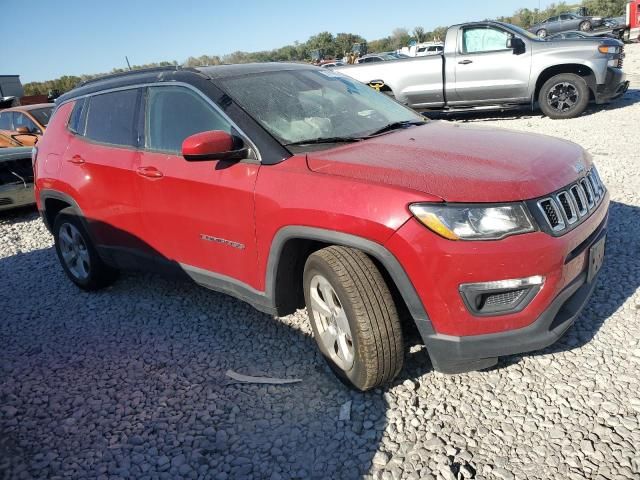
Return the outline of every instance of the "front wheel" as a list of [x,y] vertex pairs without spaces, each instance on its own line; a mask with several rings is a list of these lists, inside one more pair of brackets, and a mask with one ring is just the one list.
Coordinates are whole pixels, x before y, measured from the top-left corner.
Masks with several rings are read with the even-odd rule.
[[377,387],[393,380],[402,368],[404,356],[402,329],[392,296],[379,270],[369,257],[362,252],[351,248],[333,246],[318,251],[309,256],[306,263],[303,277],[306,306],[315,338],[321,352],[332,369],[341,380],[362,391]]
[[587,21],[583,21],[585,22],[580,23],[579,27],[580,31],[587,32],[591,30],[592,29],[592,25],[591,22]]
[[543,39],[547,37],[548,33],[546,29],[541,29],[537,31],[537,36],[541,39]]
[[583,113],[587,107],[589,100],[589,88],[585,80],[580,76],[573,74],[560,74],[551,78],[544,83],[539,93],[538,100],[540,108],[544,114],[553,119],[567,119],[576,117]]

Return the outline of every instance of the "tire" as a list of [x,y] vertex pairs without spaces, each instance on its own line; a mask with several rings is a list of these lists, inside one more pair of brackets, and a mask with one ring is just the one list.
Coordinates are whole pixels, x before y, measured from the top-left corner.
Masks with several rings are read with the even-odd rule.
[[83,223],[72,208],[65,208],[54,219],[53,232],[56,252],[63,269],[70,280],[83,290],[92,291],[101,289],[113,283],[118,275],[118,271],[105,264],[99,256]]
[[[305,301],[315,339],[321,352],[331,368],[343,382],[361,391],[365,391],[390,382],[396,377],[402,368],[404,357],[402,326],[391,293],[380,272],[370,258],[359,250],[337,246],[332,246],[313,253],[306,261],[303,278]],[[322,312],[333,312],[325,316]]]
[[565,119],[574,118],[582,114],[587,107],[590,97],[590,90],[585,80],[580,76],[573,74],[560,74],[554,76],[545,82],[540,90],[538,97],[539,106],[544,114],[553,119]]
[[539,29],[536,33],[537,37],[543,39],[547,37],[548,33],[546,29]]
[[579,30],[583,32],[587,32],[592,30],[592,25],[590,21],[582,21],[579,26]]

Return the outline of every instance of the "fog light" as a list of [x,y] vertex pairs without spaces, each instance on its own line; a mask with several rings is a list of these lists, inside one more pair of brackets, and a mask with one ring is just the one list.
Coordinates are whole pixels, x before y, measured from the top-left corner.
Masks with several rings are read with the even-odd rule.
[[545,280],[543,276],[537,275],[525,278],[461,284],[459,290],[466,306],[471,313],[478,316],[500,315],[519,312],[525,308],[535,296],[542,286]]

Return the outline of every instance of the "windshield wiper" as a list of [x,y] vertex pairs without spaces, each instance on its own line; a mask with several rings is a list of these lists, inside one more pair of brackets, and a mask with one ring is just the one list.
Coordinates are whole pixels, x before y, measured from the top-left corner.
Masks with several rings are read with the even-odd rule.
[[399,122],[394,122],[387,125],[369,134],[366,138],[378,135],[384,133],[402,128],[406,128],[410,126],[421,125],[427,124],[425,121],[397,121]]
[[363,137],[320,137],[319,138],[303,140],[284,144],[284,147],[293,146],[316,144],[341,143],[348,143],[357,142],[363,139]]

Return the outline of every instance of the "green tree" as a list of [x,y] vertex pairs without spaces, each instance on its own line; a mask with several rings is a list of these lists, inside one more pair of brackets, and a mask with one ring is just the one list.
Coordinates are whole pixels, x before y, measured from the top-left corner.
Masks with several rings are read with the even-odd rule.
[[608,17],[614,17],[624,15],[627,0],[584,0],[584,6],[588,8],[590,15],[594,15]]
[[413,36],[417,42],[423,42],[427,39],[426,34],[424,28],[420,26],[416,26],[413,30]]

